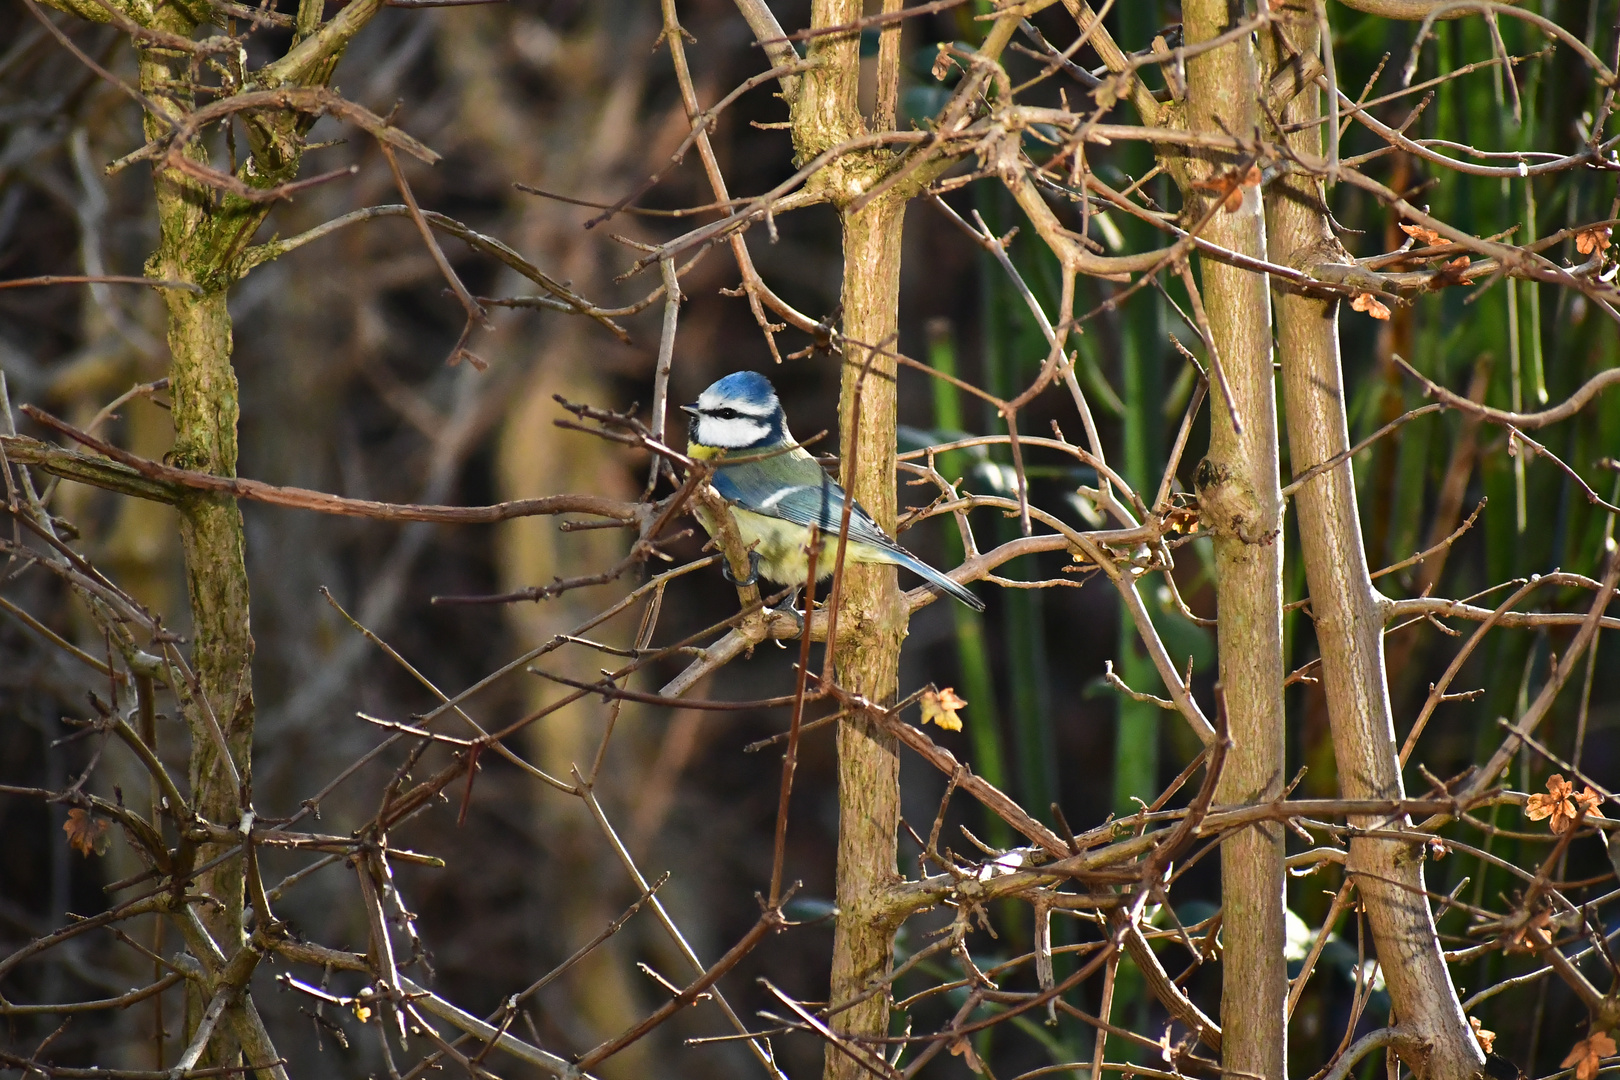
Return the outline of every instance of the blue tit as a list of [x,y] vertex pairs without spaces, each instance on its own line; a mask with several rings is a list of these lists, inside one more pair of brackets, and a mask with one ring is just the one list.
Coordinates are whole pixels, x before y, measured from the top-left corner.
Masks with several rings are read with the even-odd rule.
[[[809,526],[819,526],[822,546],[817,558],[817,576],[822,579],[833,573],[846,493],[791,436],[781,403],[768,378],[750,371],[739,371],[712,383],[693,404],[681,408],[691,415],[688,454],[695,459],[717,462],[711,483],[730,504],[742,541],[753,546],[756,573],[784,585],[801,585],[807,577]],[[919,575],[935,590],[953,597],[979,612],[985,605],[975,594],[900,547],[857,502],[851,509],[845,558],[855,562],[897,565]],[[707,512],[699,508],[694,515],[712,536],[716,529]],[[726,454],[750,458],[735,464],[724,464]]]

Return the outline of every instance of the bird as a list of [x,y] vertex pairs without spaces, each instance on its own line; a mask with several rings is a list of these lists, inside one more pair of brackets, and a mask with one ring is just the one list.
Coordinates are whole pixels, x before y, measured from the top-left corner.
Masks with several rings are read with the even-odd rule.
[[[920,576],[937,592],[948,595],[978,612],[986,607],[976,595],[900,546],[835,482],[791,435],[780,399],[768,378],[755,372],[743,369],[713,382],[694,403],[679,407],[690,415],[688,453],[694,459],[715,463],[711,483],[729,505],[742,540],[751,547],[752,575],[788,586],[803,585],[808,573],[809,526],[819,527],[822,542],[817,557],[817,578],[832,574],[846,499],[851,503],[845,558],[852,562],[896,565]],[[706,510],[697,507],[693,513],[712,537],[717,526]],[[725,463],[728,456],[741,457],[735,464]]]

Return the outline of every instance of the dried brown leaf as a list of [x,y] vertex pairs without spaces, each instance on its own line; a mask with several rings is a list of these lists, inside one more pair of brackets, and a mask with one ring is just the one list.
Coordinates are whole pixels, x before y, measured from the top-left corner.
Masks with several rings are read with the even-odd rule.
[[920,697],[921,717],[924,724],[933,723],[945,730],[956,731],[962,730],[963,725],[957,711],[969,704],[957,695],[952,687],[947,687],[941,690],[927,689]]
[[1588,786],[1583,792],[1576,793],[1573,785],[1559,774],[1552,774],[1547,781],[1548,792],[1532,794],[1528,798],[1524,810],[1526,817],[1533,821],[1550,818],[1549,827],[1553,833],[1560,834],[1572,827],[1580,812],[1594,814],[1602,800],[1600,796]]
[[1606,1032],[1595,1032],[1586,1039],[1577,1043],[1563,1061],[1561,1067],[1567,1068],[1574,1065],[1576,1080],[1593,1080],[1601,1065],[1601,1058],[1613,1056],[1616,1052],[1616,1045],[1612,1037]]
[[109,825],[107,821],[94,818],[83,808],[73,808],[68,811],[68,817],[62,828],[71,847],[85,857],[104,854],[110,844]]
[[1375,320],[1386,321],[1390,318],[1390,309],[1370,293],[1363,292],[1356,295],[1351,304],[1353,310],[1366,313]]
[[[1531,948],[1546,939],[1545,931],[1551,924],[1552,915],[1549,909],[1543,907],[1532,914],[1521,917],[1517,926],[1508,937],[1508,943],[1511,949]],[[1528,938],[1529,945],[1525,944]]]
[[1436,272],[1429,286],[1432,291],[1454,285],[1465,285],[1470,283],[1469,276],[1472,264],[1468,256],[1461,256],[1443,264]]
[[1235,212],[1242,206],[1243,188],[1259,186],[1262,176],[1261,171],[1257,165],[1251,165],[1247,171],[1241,174],[1233,170],[1193,183],[1193,189],[1211,194],[1221,201],[1223,211],[1229,213]]
[[977,1074],[984,1074],[984,1066],[969,1041],[964,1038],[959,1038],[950,1044],[950,1053],[954,1056],[960,1056],[964,1058],[966,1064]]
[[1583,230],[1576,235],[1576,248],[1579,253],[1589,255],[1596,251],[1606,251],[1611,244],[1612,229],[1608,226],[1599,226]]
[[1401,230],[1414,239],[1427,246],[1437,245],[1441,240],[1439,232],[1417,225],[1401,222],[1399,226]]

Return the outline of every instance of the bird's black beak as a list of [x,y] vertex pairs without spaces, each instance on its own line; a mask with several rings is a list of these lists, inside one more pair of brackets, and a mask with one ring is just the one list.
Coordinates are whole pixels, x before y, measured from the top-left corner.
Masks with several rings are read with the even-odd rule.
[[680,405],[679,408],[690,415],[695,416],[699,414],[697,405],[694,403],[690,404]]

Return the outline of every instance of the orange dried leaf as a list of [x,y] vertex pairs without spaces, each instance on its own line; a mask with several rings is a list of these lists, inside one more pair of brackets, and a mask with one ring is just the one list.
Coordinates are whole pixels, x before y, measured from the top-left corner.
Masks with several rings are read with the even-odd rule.
[[1483,1052],[1490,1054],[1493,1050],[1496,1033],[1483,1028],[1482,1023],[1478,1017],[1472,1016],[1469,1019],[1472,1030]]
[[1589,805],[1594,809],[1601,798],[1589,788],[1578,796],[1574,793],[1574,786],[1559,774],[1552,774],[1547,781],[1548,792],[1529,795],[1525,807],[1525,816],[1534,821],[1550,818],[1549,829],[1557,835],[1569,829],[1577,818],[1576,802],[1580,801],[1583,808]]
[[1199,525],[1198,514],[1195,509],[1185,507],[1171,506],[1165,513],[1165,526],[1175,533],[1193,533],[1197,531]]
[[950,1046],[950,1054],[963,1057],[966,1063],[975,1073],[981,1074],[985,1071],[983,1065],[969,1041],[964,1038],[957,1038]]
[[956,694],[953,688],[949,687],[940,690],[929,689],[924,691],[920,699],[921,717],[924,724],[933,723],[945,730],[960,731],[963,726],[957,711],[969,704]]
[[1360,312],[1364,312],[1376,320],[1387,321],[1390,317],[1390,309],[1370,293],[1363,292],[1356,295],[1352,302],[1352,309]]
[[1596,251],[1606,251],[1611,243],[1612,229],[1606,225],[1583,230],[1576,235],[1576,247],[1578,252],[1589,255]]
[[1407,235],[1427,246],[1437,245],[1441,240],[1440,234],[1433,230],[1421,226],[1400,222],[1399,226]]
[[1430,290],[1437,290],[1455,285],[1466,285],[1471,284],[1472,263],[1468,257],[1464,256],[1445,263],[1436,270],[1433,278],[1429,285]]
[[1192,185],[1195,190],[1210,193],[1220,201],[1224,212],[1231,213],[1236,211],[1241,207],[1243,198],[1243,188],[1258,186],[1261,180],[1261,173],[1258,166],[1251,166],[1245,173],[1239,174],[1234,170],[1196,182]]
[[1607,1032],[1597,1032],[1576,1044],[1563,1061],[1561,1067],[1567,1068],[1574,1065],[1576,1080],[1592,1080],[1597,1075],[1603,1057],[1613,1056],[1616,1052],[1616,1044]]
[[81,808],[69,809],[67,821],[62,825],[71,847],[85,857],[95,854],[104,854],[110,844],[109,823],[92,817],[87,811]]
[[1436,290],[1453,285],[1470,284],[1469,277],[1471,269],[1471,260],[1466,256],[1462,256],[1444,263],[1436,270],[1433,278],[1429,285],[1429,289]]
[[1525,816],[1532,821],[1538,821],[1546,818],[1553,814],[1556,802],[1551,796],[1539,793],[1528,796],[1524,810]]
[[1530,949],[1549,940],[1549,935],[1545,932],[1551,924],[1551,912],[1546,907],[1517,917],[1517,926],[1508,937],[1509,949]]

